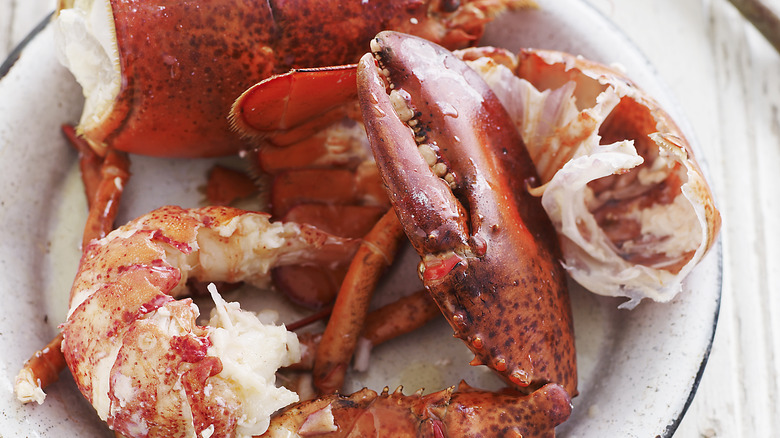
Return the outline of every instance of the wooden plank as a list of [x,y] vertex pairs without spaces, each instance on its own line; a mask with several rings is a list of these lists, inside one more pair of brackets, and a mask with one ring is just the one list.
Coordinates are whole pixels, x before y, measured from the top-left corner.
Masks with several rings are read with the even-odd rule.
[[12,1],[4,0],[0,4],[0,60],[5,60],[13,45],[12,31],[13,5]]
[[[744,235],[740,242],[736,242],[731,238],[739,231],[733,229],[734,209],[742,212],[746,221],[753,220],[748,197],[734,199],[733,193],[725,183],[737,173],[743,172],[749,164],[744,155],[733,156],[734,149],[728,146],[738,144],[740,137],[745,135],[747,128],[743,110],[737,110],[745,105],[744,96],[741,92],[742,84],[735,79],[734,66],[739,65],[739,48],[744,45],[745,24],[731,7],[723,2],[712,1],[708,12],[712,24],[708,31],[712,45],[710,50],[716,62],[711,74],[716,80],[711,93],[717,97],[718,118],[714,120],[718,131],[714,149],[719,155],[713,166],[718,169],[716,173],[720,207],[725,217],[722,238],[724,250],[724,266],[733,266],[735,253],[743,249],[738,245],[747,243],[756,237]],[[742,388],[740,371],[743,359],[747,359],[739,344],[745,327],[739,312],[745,310],[736,304],[740,301],[735,299],[733,270],[724,272],[724,286],[720,320],[712,358],[704,376],[696,401],[694,415],[688,421],[695,421],[699,431],[707,436],[762,436],[750,432],[763,429],[761,425],[753,424],[743,408],[749,400]],[[763,349],[757,349],[750,361],[754,364],[763,363]],[[742,255],[738,258],[752,264],[750,255]],[[762,317],[747,322],[759,325],[763,323]],[[763,371],[760,366],[756,366],[758,374]]]
[[54,3],[50,0],[12,0],[16,5],[14,12],[11,34],[12,40],[17,43],[27,36],[36,25],[48,15],[48,13],[54,10]]
[[55,8],[55,3],[51,0],[0,0],[0,60],[4,60],[13,49]]
[[[767,76],[769,63],[777,65],[777,55],[751,26],[740,27],[737,12],[731,8],[723,7],[719,10],[713,9],[713,27],[719,31],[714,35],[715,55],[721,66],[718,89],[722,97],[720,123],[725,127],[722,147],[724,159],[723,180],[731,183],[726,188],[728,263],[730,274],[727,278],[728,289],[733,294],[735,333],[734,365],[731,378],[737,381],[741,389],[738,401],[739,411],[736,419],[744,436],[772,436],[778,429],[776,396],[778,387],[776,350],[773,346],[777,339],[776,323],[772,322],[777,306],[768,282],[769,271],[773,270],[767,250],[777,239],[767,245],[769,212],[763,210],[763,199],[772,185],[777,185],[777,171],[765,168],[772,165],[771,150],[776,150],[778,143],[776,138],[772,143],[766,116],[772,113],[770,102],[777,102],[780,95],[768,88],[767,81],[776,81],[776,76]],[[762,181],[773,180],[768,187]]]

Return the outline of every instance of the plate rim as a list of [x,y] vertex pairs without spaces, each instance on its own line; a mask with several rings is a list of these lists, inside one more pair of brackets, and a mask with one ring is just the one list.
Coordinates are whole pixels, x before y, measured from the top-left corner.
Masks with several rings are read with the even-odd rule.
[[[678,416],[665,426],[664,434],[658,437],[671,438],[678,428],[692,404],[704,374],[713,346],[719,320],[722,302],[723,284],[723,237],[721,233],[717,239],[715,246],[709,250],[715,252],[717,276],[712,282],[716,284],[715,309],[707,344],[703,354],[701,362],[688,392],[688,396]],[[26,48],[34,39],[49,26],[57,11],[51,11],[13,48],[0,66],[0,82],[4,79],[19,59]],[[625,40],[652,71],[657,75],[655,67],[636,43],[630,38],[611,20],[587,0],[572,0],[579,2],[596,14],[611,27],[612,32],[622,35]],[[697,154],[697,159],[705,172],[708,172],[707,156],[702,154],[701,148],[695,148],[699,144],[696,141],[694,147]],[[673,104],[677,103],[673,94],[669,91],[667,82],[658,76],[658,85],[662,87]],[[689,120],[682,114],[682,121],[687,134],[694,135],[693,130],[689,125]]]
[[50,11],[34,28],[14,47],[0,66],[0,80],[2,80],[9,72],[13,66],[20,57],[23,51],[30,42],[48,26],[57,11]]

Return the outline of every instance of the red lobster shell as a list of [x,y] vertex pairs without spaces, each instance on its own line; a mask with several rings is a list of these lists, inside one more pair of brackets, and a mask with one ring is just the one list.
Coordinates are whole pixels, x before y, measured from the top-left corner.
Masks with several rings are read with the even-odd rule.
[[[161,0],[151,2],[131,0],[109,0],[81,10],[78,1],[63,1],[59,14],[60,40],[68,65],[85,88],[87,102],[78,131],[100,152],[106,147],[145,155],[196,157],[234,154],[246,144],[231,130],[226,118],[234,99],[249,86],[266,77],[300,66],[319,66],[355,62],[376,32],[385,29],[396,29],[425,36],[453,48],[466,46],[480,37],[485,21],[506,7],[525,3],[521,1],[424,1],[338,2],[319,0],[269,2],[256,0],[187,1]],[[87,51],[72,53],[79,46],[87,46]]]

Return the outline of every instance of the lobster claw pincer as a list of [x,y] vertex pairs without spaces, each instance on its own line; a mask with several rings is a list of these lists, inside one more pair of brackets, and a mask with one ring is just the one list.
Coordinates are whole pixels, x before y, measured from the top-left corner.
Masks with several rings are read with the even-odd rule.
[[420,276],[456,333],[476,355],[472,364],[486,364],[519,390],[530,392],[550,382],[561,384],[572,396],[576,394],[577,379],[571,310],[564,271],[560,263],[557,236],[539,201],[528,193],[527,187],[537,176],[521,138],[502,106],[479,76],[447,50],[419,38],[392,32],[381,32],[371,43],[372,53],[363,57],[358,68],[358,94],[372,150],[394,207],[413,246],[421,256]]

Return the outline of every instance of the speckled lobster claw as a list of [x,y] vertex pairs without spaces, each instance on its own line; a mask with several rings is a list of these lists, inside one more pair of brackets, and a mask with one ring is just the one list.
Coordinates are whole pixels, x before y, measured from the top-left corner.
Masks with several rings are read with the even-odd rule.
[[407,396],[399,389],[391,393],[386,389],[380,394],[366,388],[348,396],[333,394],[295,404],[276,414],[272,419],[268,432],[261,436],[270,438],[281,437],[285,438],[311,436],[324,437],[405,437],[434,438],[476,436],[489,436],[535,438],[555,438],[554,428],[568,418],[572,409],[569,396],[563,388],[555,384],[549,384],[528,395],[519,395],[510,391],[496,393],[477,390],[462,382],[455,391],[455,387],[422,396],[421,391]]
[[527,187],[537,180],[536,172],[520,136],[500,103],[479,76],[447,50],[418,38],[392,32],[382,32],[371,42],[372,53],[363,57],[358,68],[358,93],[371,146],[395,209],[414,247],[422,257],[418,272],[456,333],[476,355],[472,364],[485,364],[500,374],[508,383],[525,392],[534,391],[549,382],[561,384],[572,396],[578,392],[571,310],[565,274],[558,260],[559,250],[555,232],[537,199],[528,194]]

